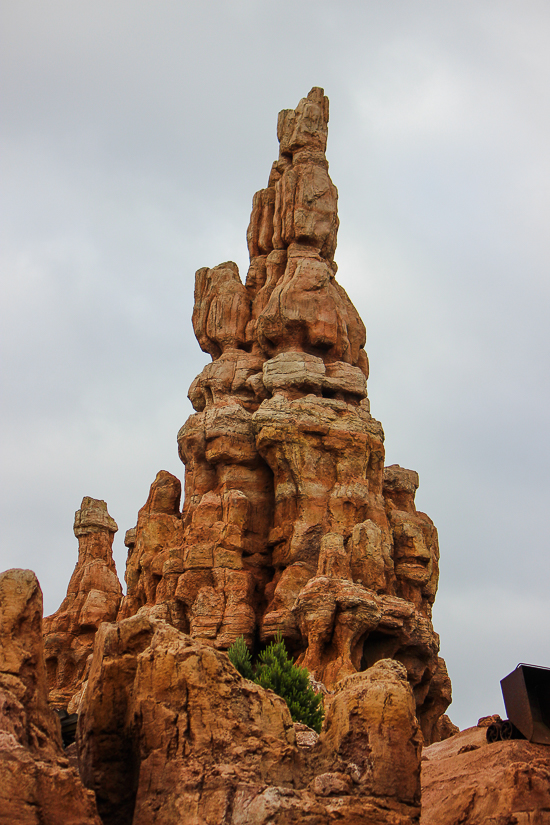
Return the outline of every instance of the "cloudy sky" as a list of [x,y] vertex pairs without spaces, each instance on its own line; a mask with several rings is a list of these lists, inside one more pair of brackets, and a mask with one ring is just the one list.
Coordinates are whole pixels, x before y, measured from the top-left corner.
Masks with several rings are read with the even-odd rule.
[[264,186],[277,151],[276,118],[279,109],[294,107],[313,85],[323,86],[331,101],[328,158],[340,198],[339,277],[367,324],[372,412],[386,428],[387,460],[420,472],[418,506],[433,518],[441,534],[441,577],[434,618],[455,690],[450,716],[463,728],[503,708],[498,681],[521,661],[550,665],[549,438],[550,7],[546,0],[314,0],[1,0],[2,166],[2,494],[0,568],[31,567],[41,579],[47,614],[60,606],[77,555],[72,518],[84,495],[105,499],[119,526],[114,552],[121,579],[125,564],[124,531],[133,526],[157,471],[164,468],[183,478],[174,438],[191,410],[186,389],[207,360],[194,338],[190,321],[195,270],[233,258],[244,276],[247,265],[245,236],[253,192]]

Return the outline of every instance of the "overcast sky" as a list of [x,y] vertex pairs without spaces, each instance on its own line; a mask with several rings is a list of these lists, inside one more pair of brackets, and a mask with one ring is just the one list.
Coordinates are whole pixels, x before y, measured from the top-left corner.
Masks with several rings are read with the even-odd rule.
[[371,410],[385,427],[387,460],[420,472],[417,505],[436,522],[440,537],[442,575],[433,618],[455,691],[449,714],[462,728],[503,709],[499,681],[521,661],[550,666],[549,439],[550,6],[546,0],[413,0],[107,0],[1,0],[2,166],[2,493],[0,568],[31,567],[43,587],[46,614],[58,609],[78,554],[71,524],[84,494],[104,499],[119,526],[114,553],[121,580],[125,564],[124,531],[133,526],[157,471],[165,468],[183,479],[175,435],[191,411],[187,388],[207,360],[193,337],[191,318],[195,270],[233,258],[246,275],[246,233],[253,192],[266,185],[271,163],[277,157],[276,119],[279,109],[295,107],[314,85],[323,86],[331,102],[328,151],[331,175],[339,191],[338,276],[367,325]]

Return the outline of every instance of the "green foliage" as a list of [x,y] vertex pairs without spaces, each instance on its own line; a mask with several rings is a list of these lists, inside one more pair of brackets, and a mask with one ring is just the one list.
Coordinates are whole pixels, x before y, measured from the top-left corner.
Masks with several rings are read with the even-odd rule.
[[243,677],[254,681],[254,674],[251,656],[243,636],[241,634],[228,650],[228,655],[231,662]]
[[307,669],[294,664],[288,654],[282,636],[278,633],[275,640],[259,655],[254,674],[249,652],[242,636],[229,648],[228,655],[233,664],[245,678],[253,679],[259,685],[267,689],[271,689],[286,701],[293,721],[308,725],[319,733],[324,715],[321,694],[316,694],[311,687]]

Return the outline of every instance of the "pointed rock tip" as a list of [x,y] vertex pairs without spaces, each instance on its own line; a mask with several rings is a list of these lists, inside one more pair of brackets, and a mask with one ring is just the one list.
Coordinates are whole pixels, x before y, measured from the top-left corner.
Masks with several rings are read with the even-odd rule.
[[100,529],[104,529],[114,533],[118,531],[118,526],[113,518],[109,515],[106,502],[102,500],[98,500],[86,495],[82,500],[80,509],[75,512],[74,532],[77,537],[88,532],[94,532]]

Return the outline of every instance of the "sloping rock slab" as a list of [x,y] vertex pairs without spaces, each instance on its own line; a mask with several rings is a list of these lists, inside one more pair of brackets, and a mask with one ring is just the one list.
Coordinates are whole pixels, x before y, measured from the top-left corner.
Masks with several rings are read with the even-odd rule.
[[422,806],[421,825],[524,825],[550,825],[550,747],[517,740],[487,744],[486,729],[477,727],[465,730],[449,739],[424,749],[422,760]]

